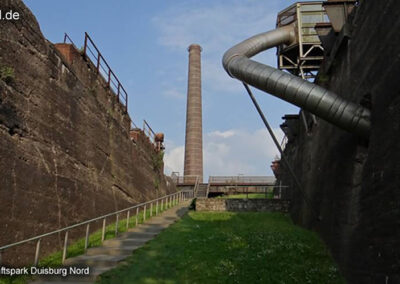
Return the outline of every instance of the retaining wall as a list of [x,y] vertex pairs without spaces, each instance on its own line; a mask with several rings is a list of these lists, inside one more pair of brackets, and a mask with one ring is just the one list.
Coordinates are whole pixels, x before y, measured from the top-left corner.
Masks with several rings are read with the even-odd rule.
[[217,198],[213,199],[209,198],[210,199],[196,199],[196,211],[222,211],[245,212],[281,212],[285,213],[288,212],[289,206],[289,200],[267,199],[227,199]]

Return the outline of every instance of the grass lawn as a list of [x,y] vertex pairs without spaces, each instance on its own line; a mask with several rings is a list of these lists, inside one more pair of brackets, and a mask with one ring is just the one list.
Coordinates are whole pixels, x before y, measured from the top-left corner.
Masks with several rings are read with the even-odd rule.
[[268,194],[262,193],[249,193],[248,195],[245,193],[240,194],[226,195],[219,196],[216,198],[231,199],[243,199],[247,198],[252,199],[263,199],[267,198],[268,199],[272,199],[273,197],[273,193],[271,192],[266,193]]
[[334,262],[319,237],[314,233],[293,225],[289,217],[278,213],[271,213],[191,212],[181,220],[164,231],[156,238],[137,251],[122,264],[116,268],[101,275],[98,283],[228,283],[345,283],[340,275]]

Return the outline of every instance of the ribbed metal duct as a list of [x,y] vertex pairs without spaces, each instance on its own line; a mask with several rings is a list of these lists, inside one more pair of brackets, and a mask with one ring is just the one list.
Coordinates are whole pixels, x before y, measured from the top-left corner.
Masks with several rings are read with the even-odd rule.
[[366,138],[369,136],[370,124],[370,111],[362,106],[346,100],[332,92],[320,86],[311,83],[301,78],[266,65],[254,61],[249,58],[261,52],[273,47],[283,44],[290,44],[296,41],[295,31],[293,26],[285,26],[268,32],[259,34],[248,39],[236,45],[227,51],[223,57],[223,66],[229,75],[270,94],[280,98],[302,108],[335,125]]

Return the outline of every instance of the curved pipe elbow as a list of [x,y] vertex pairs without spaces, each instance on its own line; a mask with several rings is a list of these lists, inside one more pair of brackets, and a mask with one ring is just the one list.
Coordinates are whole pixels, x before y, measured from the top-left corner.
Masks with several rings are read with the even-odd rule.
[[286,26],[268,32],[259,34],[248,39],[236,45],[224,53],[222,62],[225,70],[230,76],[302,108],[331,123],[341,128],[357,134],[365,138],[369,137],[370,125],[370,111],[362,106],[346,100],[334,93],[320,86],[311,83],[301,78],[280,70],[252,60],[249,58],[255,55],[270,48],[278,46],[282,44],[291,44],[296,40],[294,26]]

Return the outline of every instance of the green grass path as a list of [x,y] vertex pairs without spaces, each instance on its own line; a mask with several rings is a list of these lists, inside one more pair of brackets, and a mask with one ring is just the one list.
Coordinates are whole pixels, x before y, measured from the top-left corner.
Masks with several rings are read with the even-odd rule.
[[156,238],[137,251],[122,264],[118,267],[101,275],[100,283],[235,283],[345,283],[331,257],[317,234],[293,225],[289,217],[278,213],[231,213],[191,212],[181,220],[164,231]]

